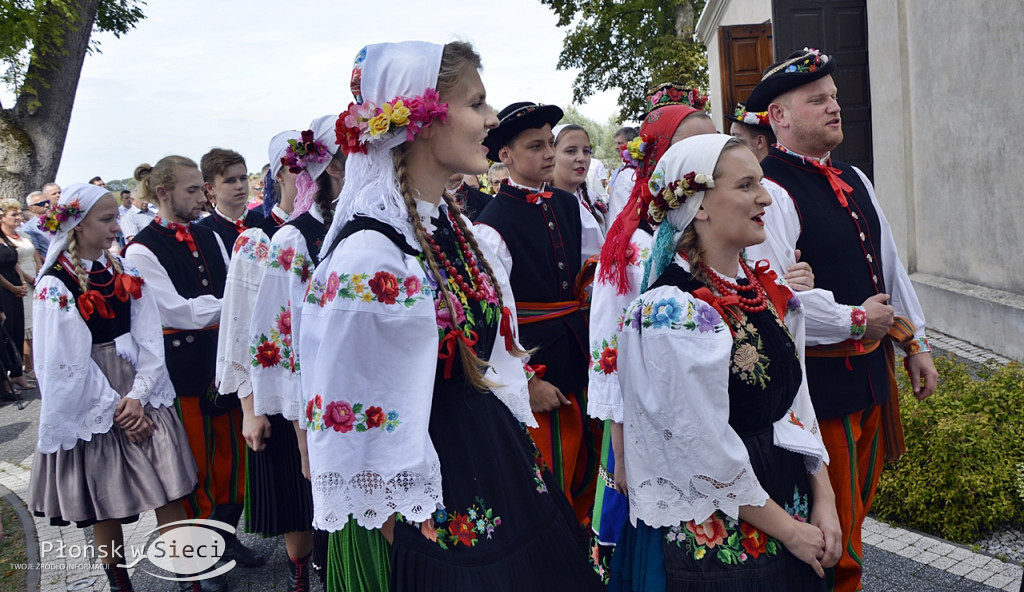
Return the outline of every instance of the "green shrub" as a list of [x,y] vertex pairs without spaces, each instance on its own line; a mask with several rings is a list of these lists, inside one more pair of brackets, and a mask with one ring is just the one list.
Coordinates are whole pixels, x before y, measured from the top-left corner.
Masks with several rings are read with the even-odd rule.
[[920,403],[913,395],[905,372],[899,371],[901,411],[906,434],[907,452],[898,462],[883,471],[872,510],[880,517],[960,543],[973,543],[984,532],[1003,525],[1024,525],[1024,502],[1018,487],[1017,467],[1024,461],[1024,371],[1018,363],[983,367],[974,378],[968,366],[949,357],[935,359],[940,375],[937,393]]

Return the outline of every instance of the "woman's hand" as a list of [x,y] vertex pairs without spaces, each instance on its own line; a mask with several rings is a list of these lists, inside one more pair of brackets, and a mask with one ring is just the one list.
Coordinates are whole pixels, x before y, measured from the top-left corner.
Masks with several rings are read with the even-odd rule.
[[265,415],[257,415],[250,413],[243,413],[242,434],[249,448],[255,452],[259,452],[265,449],[266,445],[265,440],[271,438],[271,426],[269,421]]
[[825,544],[823,532],[816,525],[800,522],[794,519],[792,533],[784,539],[780,539],[788,550],[799,559],[812,567],[819,578],[824,578],[824,571],[821,561],[825,553]]
[[614,487],[617,492],[622,495],[628,495],[628,488],[624,452],[624,441],[623,424],[612,421],[610,422],[611,432],[611,441],[613,452],[615,465],[613,479],[614,477]]
[[393,513],[380,528],[382,534],[389,544],[393,543],[395,523],[396,518]]
[[825,545],[824,554],[819,560],[824,568],[831,568],[837,563],[843,553],[842,542],[842,531],[835,504],[835,496],[830,483],[827,467],[823,464],[816,474],[809,475],[812,495],[814,502],[810,517],[810,523],[818,527],[823,533]]
[[155,423],[149,418],[144,416],[140,425],[137,429],[131,430],[125,430],[125,432],[131,442],[137,444],[142,442],[151,437],[156,428]]
[[141,427],[145,418],[143,407],[139,400],[126,396],[121,398],[117,406],[113,420],[119,428],[127,432],[133,431]]

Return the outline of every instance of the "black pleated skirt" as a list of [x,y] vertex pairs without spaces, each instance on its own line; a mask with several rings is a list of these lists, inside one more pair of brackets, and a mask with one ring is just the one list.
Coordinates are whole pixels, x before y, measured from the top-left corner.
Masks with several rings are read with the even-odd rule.
[[310,482],[302,475],[301,458],[292,422],[280,415],[269,415],[271,434],[263,451],[255,452],[247,448],[247,476],[245,506],[246,530],[266,536],[274,536],[286,533],[312,530],[312,496]]

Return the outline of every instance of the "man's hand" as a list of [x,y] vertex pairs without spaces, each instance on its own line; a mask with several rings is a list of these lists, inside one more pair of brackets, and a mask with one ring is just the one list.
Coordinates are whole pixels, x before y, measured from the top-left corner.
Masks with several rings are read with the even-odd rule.
[[934,393],[937,387],[938,373],[934,365],[930,352],[921,352],[906,359],[906,368],[912,384],[914,394],[919,401],[923,401]]
[[886,303],[890,298],[888,294],[877,294],[869,298],[861,305],[864,309],[867,317],[867,323],[864,335],[864,339],[872,339],[876,340],[881,339],[886,336],[890,327],[892,326],[894,318],[894,308]]
[[796,292],[811,290],[814,286],[814,275],[810,265],[805,262],[800,262],[801,250],[795,249],[795,257],[797,262],[787,268],[783,278],[790,286]]
[[563,395],[559,389],[552,384],[535,376],[528,382],[531,410],[535,413],[542,413],[554,410],[563,405],[571,405],[571,402]]

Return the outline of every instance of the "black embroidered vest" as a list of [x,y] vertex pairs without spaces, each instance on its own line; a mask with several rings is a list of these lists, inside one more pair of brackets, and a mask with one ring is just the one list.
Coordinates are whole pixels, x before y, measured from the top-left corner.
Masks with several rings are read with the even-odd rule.
[[[851,165],[833,161],[832,166],[842,171],[840,178],[854,189],[845,208],[841,205],[825,174],[794,156],[773,148],[761,164],[764,175],[788,191],[800,216],[801,230],[796,246],[801,252],[801,260],[810,264],[815,276],[815,287],[831,291],[839,304],[859,305],[868,298],[886,290],[881,261],[881,224],[867,190],[860,177]],[[817,415],[821,419],[837,418],[866,408],[873,403],[882,404],[888,397],[889,391],[886,362],[883,347],[870,354],[840,358],[807,357],[806,364],[809,388]]]

